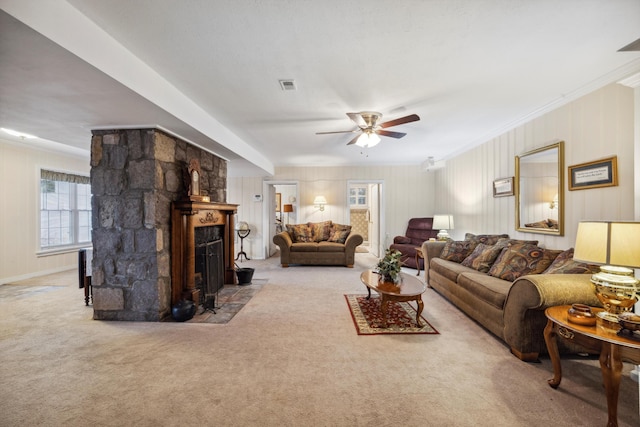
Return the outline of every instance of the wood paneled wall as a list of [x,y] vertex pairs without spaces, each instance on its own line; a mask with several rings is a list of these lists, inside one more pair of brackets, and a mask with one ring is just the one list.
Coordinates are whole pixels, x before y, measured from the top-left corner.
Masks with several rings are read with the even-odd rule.
[[[456,229],[449,233],[456,239],[464,238],[464,232],[481,233],[507,233],[515,238],[537,239],[548,248],[564,249],[574,246],[577,223],[582,220],[634,220],[634,89],[616,84],[611,84],[503,134],[446,162],[446,168],[436,171],[436,186],[439,190],[436,195],[435,203],[454,215]],[[564,167],[565,187],[565,235],[561,237],[519,232],[515,232],[515,197],[492,198],[492,181],[498,178],[514,176],[516,155],[561,140],[565,141],[565,163]],[[618,155],[618,170],[619,186],[575,191],[567,191],[567,166],[612,156]]]

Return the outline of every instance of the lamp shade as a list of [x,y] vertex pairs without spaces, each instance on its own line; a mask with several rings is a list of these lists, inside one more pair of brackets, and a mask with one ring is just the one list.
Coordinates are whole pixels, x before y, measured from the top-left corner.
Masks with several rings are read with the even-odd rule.
[[377,134],[372,132],[364,132],[356,141],[356,145],[365,148],[369,148],[374,146],[378,144],[381,140]]
[[323,196],[316,196],[313,202],[314,205],[322,205],[327,204],[327,201],[325,197]]
[[283,212],[288,213],[293,212],[293,205],[291,204],[284,204],[283,207]]
[[450,230],[454,229],[453,215],[434,215],[433,223],[432,225],[432,229],[437,230]]
[[640,268],[640,222],[613,222],[607,221],[597,222],[580,222],[578,226],[573,260],[596,264],[609,265],[632,268]]

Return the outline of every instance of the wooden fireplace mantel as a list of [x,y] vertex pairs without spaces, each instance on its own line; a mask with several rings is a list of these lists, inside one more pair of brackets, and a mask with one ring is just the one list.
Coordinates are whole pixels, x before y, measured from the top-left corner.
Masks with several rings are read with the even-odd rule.
[[220,225],[224,226],[223,238],[224,256],[224,284],[236,284],[234,264],[234,216],[237,212],[237,205],[191,200],[181,200],[172,203],[171,223],[172,227],[171,235],[172,241],[171,301],[173,306],[182,299],[187,299],[199,303],[199,291],[195,285],[195,228],[202,227]]

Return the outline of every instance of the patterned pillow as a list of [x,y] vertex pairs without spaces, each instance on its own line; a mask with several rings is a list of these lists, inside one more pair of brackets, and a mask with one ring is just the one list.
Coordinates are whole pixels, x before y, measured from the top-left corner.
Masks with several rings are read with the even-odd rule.
[[573,260],[574,247],[567,250],[559,254],[553,262],[542,274],[592,274],[598,272],[599,268],[598,266],[579,262]]
[[474,241],[477,243],[483,243],[487,245],[492,245],[496,244],[498,240],[509,237],[508,234],[499,234],[491,235],[487,234],[483,235],[475,235],[471,233],[465,233],[465,241]]
[[470,254],[471,254],[477,245],[477,243],[472,241],[458,241],[448,240],[442,250],[440,257],[442,259],[460,263]]
[[298,243],[313,242],[312,231],[308,224],[296,224],[294,225],[286,225],[288,231],[292,239],[293,243]]
[[347,238],[351,231],[351,225],[343,225],[334,223],[332,226],[330,236],[328,240],[330,242],[341,243],[345,243]]
[[504,280],[513,281],[522,276],[530,274],[539,274],[546,270],[554,260],[562,251],[543,249],[534,245],[521,243],[508,246],[503,249],[487,274]]
[[318,223],[310,223],[308,224],[311,229],[312,233],[312,238],[314,242],[327,241],[330,237],[332,226],[332,221],[328,220],[330,221],[326,221]]
[[462,265],[473,268],[481,272],[486,273],[488,272],[493,264],[504,248],[512,244],[525,243],[535,245],[539,242],[537,240],[527,241],[513,239],[501,238],[493,245],[489,245],[481,243],[475,248],[471,255],[462,262]]

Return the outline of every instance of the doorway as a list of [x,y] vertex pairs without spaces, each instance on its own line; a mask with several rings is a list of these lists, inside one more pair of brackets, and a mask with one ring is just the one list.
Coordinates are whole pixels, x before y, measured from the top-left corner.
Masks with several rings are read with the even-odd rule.
[[362,246],[368,250],[374,256],[379,257],[383,252],[381,235],[384,226],[383,197],[383,181],[379,180],[366,181],[350,180],[347,183],[347,205],[349,209],[350,224],[353,231],[362,235],[364,241]]
[[[299,187],[297,181],[263,181],[263,194],[265,198],[263,201],[263,252],[264,260],[276,254],[278,248],[273,242],[273,236],[285,229],[287,223],[294,224],[297,222],[299,202]],[[290,206],[285,208],[285,204]]]

